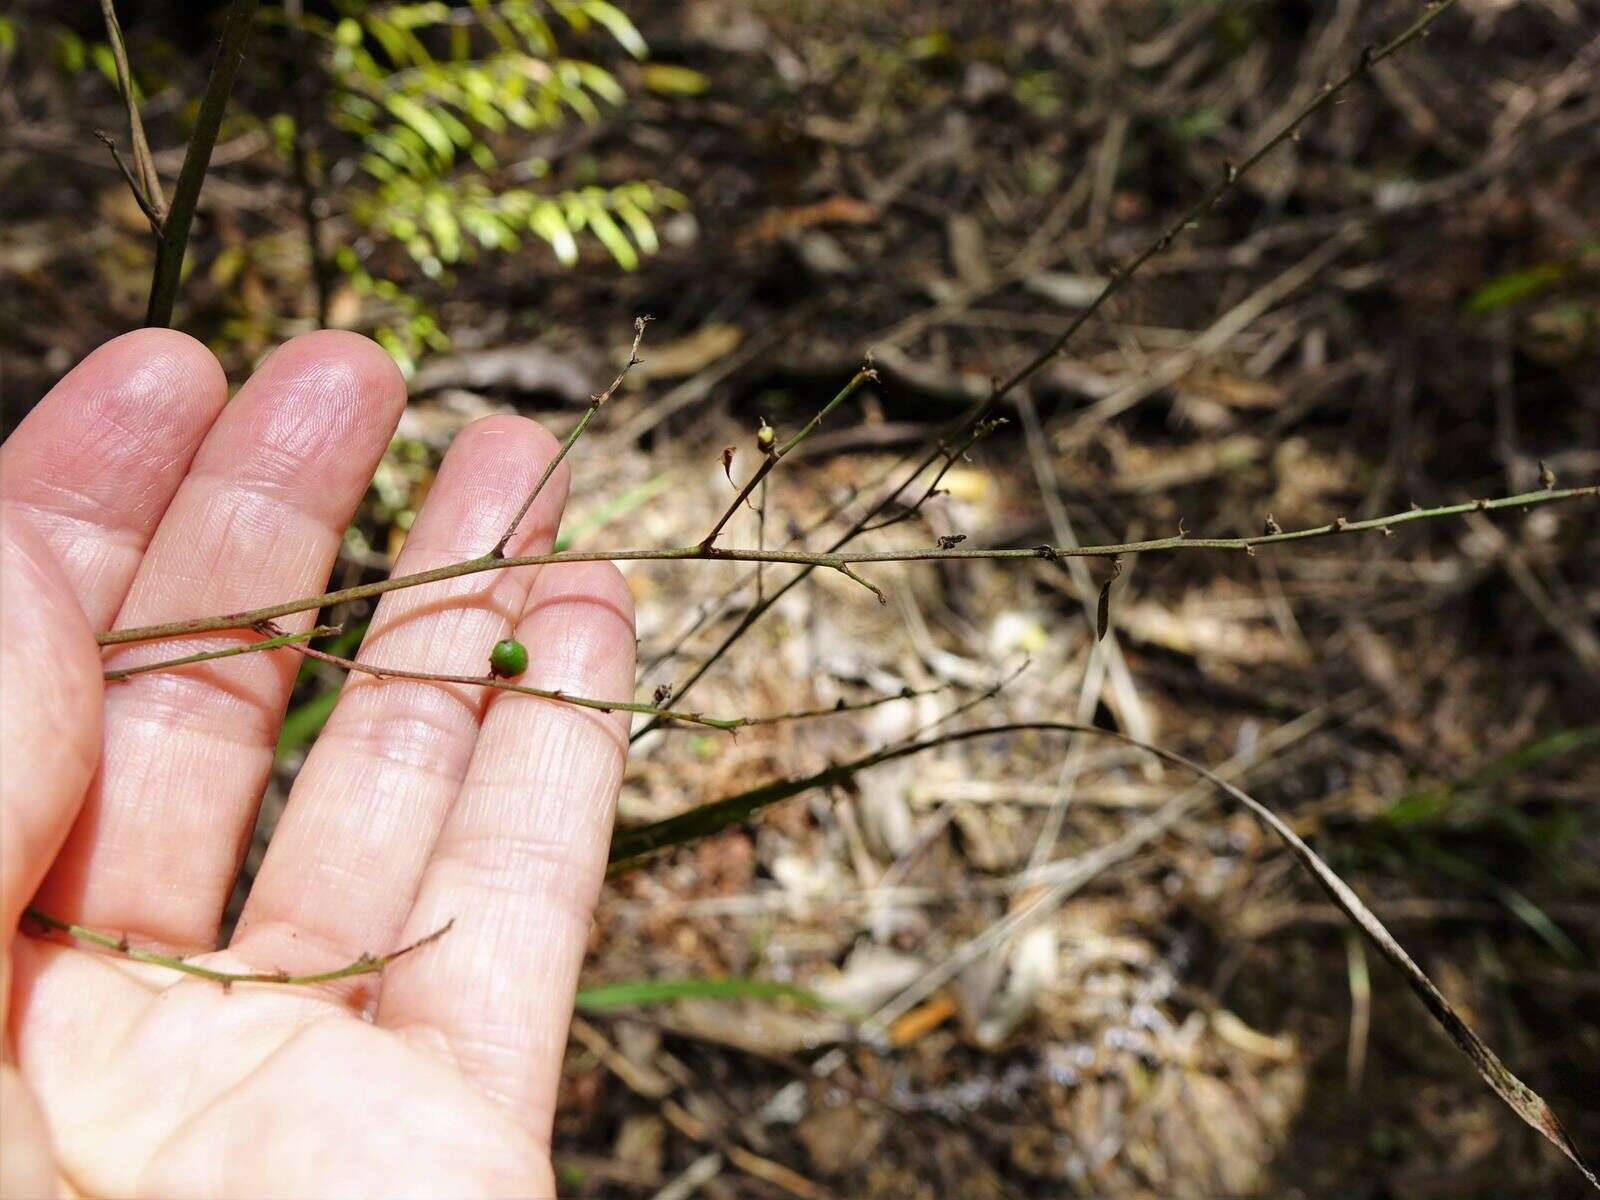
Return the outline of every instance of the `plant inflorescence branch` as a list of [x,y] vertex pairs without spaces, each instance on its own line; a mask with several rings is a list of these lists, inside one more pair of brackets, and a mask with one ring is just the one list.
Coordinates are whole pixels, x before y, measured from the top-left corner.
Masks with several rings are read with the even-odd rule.
[[[829,551],[838,551],[864,532],[911,519],[937,490],[937,479],[909,509],[888,519],[881,516],[930,467],[944,459],[940,476],[959,458],[961,450],[951,451],[954,444],[990,419],[1002,400],[1061,353],[1081,328],[1148,262],[1194,225],[1274,148],[1296,135],[1297,130],[1311,116],[1333,100],[1374,65],[1396,53],[1422,35],[1457,0],[1430,0],[1413,23],[1384,45],[1366,48],[1344,76],[1326,85],[1238,165],[1225,165],[1217,184],[1153,240],[1144,251],[1111,275],[1107,283],[1088,306],[1075,315],[1049,345],[982,399],[976,401],[940,433],[912,468],[834,542]],[[789,589],[799,584],[818,564],[808,565],[771,594],[754,604],[676,691],[680,697],[688,692],[710,669]],[[653,730],[653,723],[635,732],[635,741]],[[902,457],[902,463],[916,456],[914,451]]]
[[846,384],[806,425],[780,446],[773,441],[765,450],[762,462],[700,544],[703,548],[710,549],[723,529],[752,493],[766,478],[782,459],[805,440],[837,407],[852,395],[867,381],[877,379],[877,373],[869,367],[862,367]]
[[147,195],[112,137],[103,130],[96,130],[95,135],[108,149],[116,166],[127,184],[137,204],[149,223],[158,242],[164,237],[161,211]]
[[558,467],[585,431],[592,419],[623,383],[631,369],[643,361],[638,353],[646,325],[653,318],[642,316],[635,319],[635,333],[628,359],[611,384],[603,391],[591,397],[589,406],[564,441],[557,453],[546,466],[540,477],[489,553],[492,558],[502,558],[507,547],[526,515]]
[[[606,712],[621,711],[646,714],[670,721],[705,726],[730,732],[749,723],[746,719],[721,719],[698,713],[675,711],[657,706],[632,702],[603,700],[575,695],[556,689],[547,689],[516,683],[490,675],[475,675],[429,672],[365,663],[308,646],[296,645],[292,649],[305,656],[343,669],[382,679],[401,679],[431,683],[479,686]],[[267,648],[262,642],[258,648]]]
[[103,673],[106,680],[117,681],[136,675],[173,669],[223,658],[287,648],[315,660],[380,679],[403,679],[422,682],[483,687],[606,712],[621,711],[648,716],[666,722],[702,726],[726,732],[762,725],[770,725],[867,710],[887,704],[946,691],[945,685],[918,690],[911,689],[852,702],[840,701],[831,706],[760,716],[718,718],[701,713],[674,710],[659,704],[604,700],[516,683],[493,676],[429,672],[365,663],[303,644],[313,638],[342,632],[342,626],[321,626],[297,633],[282,633],[268,620],[256,624],[255,631],[269,635],[261,640]]
[[282,648],[319,637],[340,634],[343,627],[335,625],[320,625],[304,631],[288,633],[273,632],[273,635],[261,640],[128,667],[106,670],[102,677],[107,681],[121,681],[136,676],[246,654]]
[[119,86],[126,107],[133,158],[131,169],[123,159],[113,140],[101,131],[95,133],[106,145],[141,209],[149,220],[159,240],[163,237],[162,226],[166,213],[166,204],[161,183],[148,142],[139,109],[136,89],[121,27],[112,0],[101,0],[100,6]]
[[117,937],[57,918],[31,906],[26,909],[26,916],[45,928],[114,952],[130,960],[166,968],[187,975],[219,983],[226,989],[234,984],[252,983],[303,986],[327,983],[363,975],[381,973],[387,965],[441,938],[452,929],[453,921],[405,946],[383,955],[365,954],[339,968],[317,973],[295,975],[284,971],[268,972],[231,972],[204,966],[181,957],[163,954],[131,945],[126,937]]
[[1294,137],[1300,126],[1378,64],[1424,35],[1430,26],[1455,4],[1457,0],[1431,0],[1414,21],[1384,45],[1363,47],[1354,64],[1341,76],[1326,84],[1255,150],[1238,164],[1225,164],[1219,179],[1136,257],[1112,271],[1105,286],[1089,305],[1079,312],[1046,348],[996,388],[993,399],[1003,397],[1048,364],[1105,302],[1118,292],[1146,262],[1160,253],[1222,200],[1238,181],[1280,145]]
[[390,592],[490,570],[571,562],[674,561],[697,560],[786,564],[834,569],[871,588],[851,568],[864,564],[937,560],[1059,560],[1072,557],[1114,558],[1127,555],[1185,551],[1232,551],[1252,553],[1259,547],[1362,532],[1385,532],[1404,524],[1472,513],[1530,508],[1600,496],[1600,484],[1580,487],[1544,490],[1405,511],[1355,522],[1343,519],[1298,530],[1270,532],[1246,537],[1194,537],[1182,532],[1169,537],[1105,545],[966,549],[952,546],[857,552],[707,547],[700,545],[658,549],[587,550],[495,558],[490,555],[413,574],[393,577],[246,611],[102,632],[96,639],[103,646],[230,629],[248,629],[289,614],[373,598]]

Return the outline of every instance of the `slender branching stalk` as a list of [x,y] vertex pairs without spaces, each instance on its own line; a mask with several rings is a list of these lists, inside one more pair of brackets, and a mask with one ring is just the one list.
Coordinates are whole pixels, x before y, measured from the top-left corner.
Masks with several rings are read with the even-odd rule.
[[124,668],[106,670],[103,674],[104,680],[114,682],[149,673],[174,669],[209,661],[283,648],[319,637],[342,633],[342,626],[319,625],[305,631],[274,634],[262,640]]
[[158,242],[163,238],[162,213],[148,197],[114,140],[104,130],[96,130],[95,135],[108,149],[117,168],[127,184],[137,204],[149,223]]
[[[911,519],[938,488],[936,481],[911,508],[890,519],[880,519],[928,469],[943,460],[942,475],[960,456],[951,448],[992,416],[1005,397],[1064,351],[1073,338],[1144,265],[1192,228],[1274,149],[1294,136],[1305,121],[1334,100],[1373,67],[1424,35],[1430,26],[1455,4],[1456,0],[1430,0],[1414,21],[1386,44],[1366,47],[1345,74],[1326,85],[1240,163],[1225,165],[1216,184],[1159,234],[1142,252],[1111,274],[1105,286],[1085,308],[1078,312],[1044,350],[995,387],[989,396],[974,403],[940,433],[908,472],[829,547],[831,552],[839,551],[864,532]],[[807,577],[816,565],[808,565],[773,593],[757,602],[675,691],[680,698],[693,688],[744,634],[790,589]],[[652,723],[635,732],[635,741],[655,727]],[[914,452],[903,456],[902,462],[916,456]]]
[[[1421,36],[1456,0],[1430,4],[1405,30],[1382,46],[1364,49],[1355,65],[1311,99],[1240,164],[1227,166],[1218,182],[1124,267],[1115,271],[1094,301],[1072,319],[1055,340],[955,423],[955,435],[942,436],[921,462],[823,554],[782,550],[726,550],[713,545],[727,515],[701,545],[664,550],[574,552],[556,555],[506,557],[504,548],[549,477],[636,360],[642,322],[637,327],[633,353],[611,388],[597,396],[493,549],[479,559],[238,613],[105,633],[98,639],[104,645],[213,630],[246,628],[289,614],[500,567],[568,561],[627,561],[701,559],[796,564],[803,570],[755,606],[677,693],[680,698],[782,594],[819,566],[833,569],[868,587],[883,601],[882,593],[853,570],[854,564],[939,558],[1061,558],[1069,555],[1107,557],[1181,549],[1253,551],[1258,545],[1394,525],[1409,520],[1570,499],[1595,489],[1568,489],[1432,509],[1363,522],[1338,522],[1294,533],[1232,539],[1178,537],[1098,547],[963,550],[949,545],[923,551],[842,553],[840,549],[864,531],[883,525],[874,522],[924,470],[943,459],[940,475],[960,457],[949,441],[964,429],[968,443],[1002,399],[1064,349],[1075,333],[1144,265],[1218,203],[1240,179],[1311,116],[1372,67]],[[254,10],[254,0],[235,0],[174,199],[152,289],[152,313],[169,317],[188,226]],[[848,393],[843,393],[795,437],[802,438]],[[774,464],[771,455],[751,483],[758,483]],[[937,477],[912,512],[936,491]]]
[[805,426],[780,446],[776,442],[767,426],[762,426],[769,440],[761,463],[699,545],[706,549],[710,549],[725,526],[745,503],[754,490],[763,483],[771,472],[792,450],[805,441],[834,410],[868,381],[877,379],[877,374],[869,367],[862,367],[845,385]]
[[666,722],[702,726],[727,732],[758,726],[784,723],[868,710],[894,702],[945,692],[948,685],[902,691],[851,702],[841,700],[834,705],[775,714],[723,719],[696,712],[677,711],[658,704],[603,700],[511,682],[494,676],[428,672],[366,663],[305,645],[312,638],[341,633],[341,626],[319,626],[303,632],[282,633],[269,621],[262,621],[254,628],[267,637],[254,642],[103,672],[107,681],[119,681],[137,675],[185,667],[212,660],[288,648],[310,659],[380,679],[400,679],[439,684],[477,686],[605,712],[621,711],[648,716]]
[[171,322],[191,227],[211,157],[260,0],[232,0],[219,48],[163,225],[154,268],[145,325],[167,327]]
[[646,325],[652,319],[646,315],[635,319],[635,333],[628,359],[617,376],[605,390],[593,396],[587,409],[544,470],[538,480],[489,553],[489,557],[497,559],[504,557],[505,550],[524,518],[558,467],[581,437],[594,417],[619,388],[632,368],[643,361],[638,353]]
[[100,6],[119,86],[126,108],[133,159],[132,168],[123,160],[114,142],[102,133],[96,133],[110,150],[119,169],[160,240],[167,207],[162,186],[147,139],[138,105],[136,90],[122,30],[112,0],[101,0]]
[[164,954],[131,945],[126,937],[116,937],[73,923],[64,921],[30,906],[25,911],[26,917],[48,930],[63,933],[74,939],[112,951],[130,960],[165,968],[190,976],[218,983],[226,989],[233,985],[250,983],[305,986],[328,983],[363,975],[379,973],[390,963],[445,936],[454,925],[453,919],[440,928],[405,946],[383,955],[364,954],[344,966],[323,972],[295,975],[285,971],[265,972],[231,972],[204,966],[182,957]]
[[855,552],[809,552],[800,550],[708,547],[697,545],[659,549],[570,550],[556,553],[500,557],[484,556],[458,563],[238,612],[101,632],[96,639],[103,646],[230,629],[248,629],[289,614],[377,597],[390,592],[492,570],[564,563],[606,561],[702,561],[788,564],[839,571],[881,596],[881,592],[856,574],[853,567],[878,563],[957,560],[1056,561],[1073,557],[1114,558],[1130,555],[1192,551],[1231,551],[1252,554],[1259,548],[1314,539],[1371,532],[1389,534],[1398,526],[1471,513],[1533,508],[1600,496],[1600,484],[1580,487],[1544,490],[1410,510],[1358,521],[1337,518],[1332,522],[1292,531],[1278,531],[1243,537],[1195,537],[1183,532],[1167,537],[1104,545],[973,548],[950,546]]

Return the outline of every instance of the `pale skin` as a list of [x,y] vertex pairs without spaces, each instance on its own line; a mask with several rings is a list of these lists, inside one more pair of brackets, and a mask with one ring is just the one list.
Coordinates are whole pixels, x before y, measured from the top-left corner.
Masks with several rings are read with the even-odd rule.
[[[101,671],[238,642],[237,632],[99,651],[94,632],[258,605],[327,587],[343,532],[398,421],[405,388],[387,355],[356,335],[327,332],[300,337],[274,353],[232,399],[210,352],[180,333],[149,329],[107,343],[71,372],[0,447],[0,921],[8,942],[0,985],[6,1033],[0,1080],[0,1197],[552,1196],[549,1137],[573,997],[603,871],[627,741],[628,717],[468,686],[354,676],[299,774],[232,941],[216,950],[225,904],[255,821],[299,658],[291,650],[249,655],[105,684]],[[634,672],[633,608],[621,575],[607,562],[492,571],[382,597],[361,656],[430,672],[482,674],[493,643],[514,633],[529,649],[528,684],[602,698],[630,699]],[[558,446],[531,420],[495,416],[457,435],[395,567],[411,572],[478,555],[494,544]],[[208,983],[41,935],[22,916],[30,902],[57,917],[227,970],[314,972],[393,950],[454,920],[451,932],[376,973],[318,989]],[[563,465],[536,500],[508,549],[515,555],[549,550],[569,486]],[[310,626],[309,612],[280,622],[286,631]]]

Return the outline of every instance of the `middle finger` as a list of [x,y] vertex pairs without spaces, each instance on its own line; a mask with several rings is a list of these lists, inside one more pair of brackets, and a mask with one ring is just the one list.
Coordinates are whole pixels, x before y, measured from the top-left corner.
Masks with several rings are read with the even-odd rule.
[[[250,893],[232,949],[264,969],[315,972],[388,947],[406,920],[417,883],[471,758],[490,693],[482,687],[353,674],[302,769]],[[477,422],[457,436],[397,561],[396,573],[413,573],[472,558],[491,546],[558,449],[555,439],[526,417],[496,416]],[[539,568],[516,568],[476,574],[383,596],[361,651],[361,660],[444,674],[485,673],[491,646],[508,633]],[[551,477],[508,548],[513,555],[549,551],[566,498],[568,474],[564,466]],[[368,976],[351,987],[352,999],[366,996]]]

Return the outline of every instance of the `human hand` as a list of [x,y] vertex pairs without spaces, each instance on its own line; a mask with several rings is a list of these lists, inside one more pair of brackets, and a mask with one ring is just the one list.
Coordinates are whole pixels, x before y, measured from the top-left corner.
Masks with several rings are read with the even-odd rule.
[[[118,646],[102,659],[91,631],[247,608],[324,589],[345,529],[400,418],[405,387],[388,357],[364,338],[329,331],[295,339],[270,357],[230,403],[215,359],[183,334],[150,329],[109,342],[75,368],[0,448],[0,925],[9,943],[0,989],[8,1037],[0,1100],[0,1194],[142,1196],[553,1195],[548,1139],[573,996],[603,870],[627,742],[627,717],[476,687],[353,675],[300,773],[229,947],[215,951],[226,902],[254,825],[299,657],[282,649],[103,684],[100,672],[243,641],[239,633]],[[531,651],[526,683],[604,698],[631,697],[635,656],[630,594],[608,562],[491,571],[383,596],[361,657],[431,672],[481,673],[492,645],[513,630]],[[399,556],[397,573],[473,558],[493,544],[558,447],[530,420],[492,416],[458,435]],[[51,915],[224,970],[314,972],[392,950],[454,921],[450,933],[374,973],[316,989],[211,983],[16,930],[29,901]],[[568,489],[564,466],[538,496],[509,552],[549,550]],[[282,620],[285,631],[310,627],[313,612]]]

